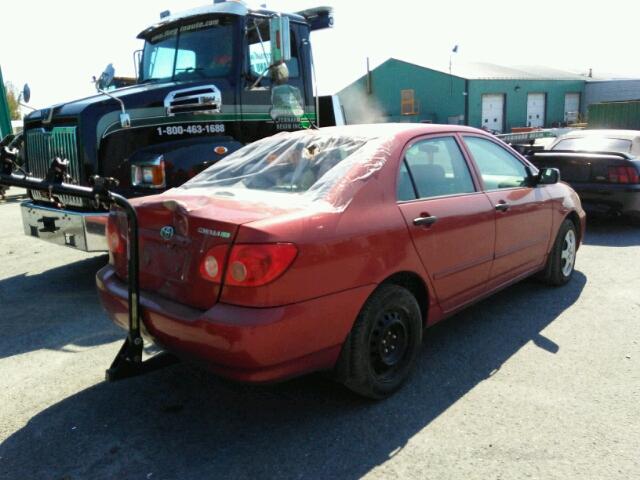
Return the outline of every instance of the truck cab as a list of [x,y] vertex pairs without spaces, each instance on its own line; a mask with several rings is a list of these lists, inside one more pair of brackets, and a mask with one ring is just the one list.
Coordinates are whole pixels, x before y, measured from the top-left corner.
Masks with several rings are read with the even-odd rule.
[[[281,13],[263,9],[251,9],[240,1],[217,1],[212,4],[176,14],[163,13],[159,22],[143,30],[137,37],[144,41],[144,48],[135,54],[137,75],[134,84],[113,89],[113,68],[108,68],[96,82],[98,93],[93,96],[35,111],[26,117],[24,124],[24,155],[26,167],[31,175],[40,178],[56,178],[63,182],[88,186],[95,176],[115,179],[113,191],[128,198],[153,194],[177,186],[245,144],[278,132],[309,128],[317,123],[316,102],[313,91],[310,31],[333,25],[331,8],[318,8],[296,13]],[[32,191],[29,200],[21,206],[25,234],[55,243],[87,251],[106,251],[105,229],[107,212],[103,205],[84,199]]]

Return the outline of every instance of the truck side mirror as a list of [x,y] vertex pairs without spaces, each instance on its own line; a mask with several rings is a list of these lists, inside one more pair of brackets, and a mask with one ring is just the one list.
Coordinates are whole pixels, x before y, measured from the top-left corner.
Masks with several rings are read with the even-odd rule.
[[25,103],[29,103],[30,99],[31,93],[29,85],[25,83],[21,93],[21,97],[22,99]]
[[271,54],[271,65],[277,65],[283,62],[289,61],[291,58],[291,50],[290,27],[289,17],[280,15],[274,15],[270,20],[270,32]]
[[94,76],[94,82],[98,91],[104,90],[110,86],[112,82],[115,75],[115,70],[112,64],[110,62],[97,80],[96,80]]

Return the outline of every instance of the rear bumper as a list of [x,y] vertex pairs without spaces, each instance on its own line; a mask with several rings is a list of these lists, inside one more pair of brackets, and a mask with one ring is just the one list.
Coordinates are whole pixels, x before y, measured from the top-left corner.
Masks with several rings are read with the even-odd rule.
[[[376,286],[370,285],[286,306],[267,308],[249,308],[219,303],[207,311],[200,311],[163,298],[153,293],[143,292],[140,297],[143,334],[170,352],[204,365],[219,375],[245,382],[268,382],[281,380],[313,371],[330,369],[336,364],[342,346],[363,303]],[[128,320],[127,285],[116,277],[113,266],[109,265],[97,272],[96,281],[101,301],[114,323],[126,329]]]
[[577,192],[581,200],[583,207],[587,212],[594,213],[619,214],[636,216],[640,215],[640,185],[592,184],[584,184],[576,183],[571,185],[573,189]]
[[108,251],[105,230],[108,216],[107,212],[80,212],[48,207],[36,204],[30,201],[21,203],[21,209],[24,233],[58,245],[70,247],[89,252]]

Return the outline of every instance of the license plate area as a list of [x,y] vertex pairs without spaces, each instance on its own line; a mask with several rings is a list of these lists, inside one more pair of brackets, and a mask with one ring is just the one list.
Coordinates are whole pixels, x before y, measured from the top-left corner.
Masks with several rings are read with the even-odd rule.
[[181,283],[188,282],[190,277],[191,254],[187,246],[180,243],[164,243],[152,241],[146,241],[142,239],[142,251],[141,262],[143,272],[154,277]]

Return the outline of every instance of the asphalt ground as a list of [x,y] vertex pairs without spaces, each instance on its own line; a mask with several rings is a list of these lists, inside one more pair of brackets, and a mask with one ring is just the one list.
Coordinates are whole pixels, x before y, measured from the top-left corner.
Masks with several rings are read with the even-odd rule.
[[86,479],[330,478],[501,479],[640,479],[640,229],[616,220],[590,221],[571,284],[553,289],[526,279],[427,331],[416,371],[406,386],[392,398],[377,403],[359,398],[318,374],[276,385],[256,387],[227,382],[188,364],[178,364],[144,376],[107,384],[103,374],[119,348],[125,333],[111,325],[98,303],[93,276],[107,258],[103,255],[88,255],[23,236],[18,205],[22,192],[13,188],[0,207],[0,479]]

